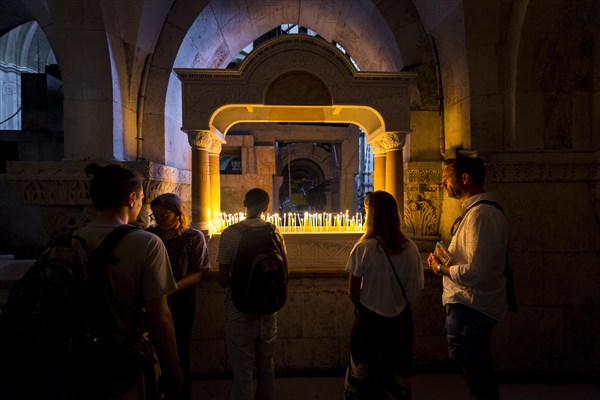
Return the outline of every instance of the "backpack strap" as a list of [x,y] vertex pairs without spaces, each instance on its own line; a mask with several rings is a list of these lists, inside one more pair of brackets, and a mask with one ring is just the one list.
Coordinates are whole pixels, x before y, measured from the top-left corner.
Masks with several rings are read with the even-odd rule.
[[467,208],[465,212],[455,219],[451,228],[451,236],[454,236],[458,229],[462,221],[469,211],[479,204],[487,204],[492,206],[496,208],[500,211],[505,215],[504,209],[495,201],[483,199],[476,202],[472,205]]
[[116,228],[108,234],[97,248],[93,250],[91,256],[105,263],[113,264],[114,265],[120,261],[111,255],[112,252],[125,235],[134,230],[140,229],[130,224],[125,224]]
[[401,289],[403,296],[408,304],[410,307],[410,303],[407,297],[405,289],[401,281],[398,276],[393,263],[388,253],[384,244],[377,238],[376,239],[378,243],[382,248],[389,262],[389,264],[394,274],[395,278],[399,285]]
[[[518,310],[514,285],[514,274],[508,263],[508,247],[507,247],[505,259],[505,266],[504,273],[506,280],[506,284],[505,288],[506,292],[506,297],[508,305],[508,309],[513,312],[517,312]],[[455,221],[451,229],[451,235],[453,236],[465,215],[474,207],[480,204],[485,204],[490,205],[501,211],[504,216],[505,214],[504,210],[496,201],[482,199],[476,202],[472,205],[460,216]]]
[[[107,264],[117,265],[119,260],[111,254],[121,240],[131,231],[141,229],[131,225],[125,224],[116,228],[107,235],[96,249],[92,251],[91,256],[96,262],[96,267],[102,268],[102,271],[96,271],[101,273],[100,278],[102,279],[103,297],[103,305],[108,313],[108,307],[109,293],[113,298],[116,297],[113,286],[109,284],[108,277]],[[136,318],[134,318],[125,338],[126,343],[131,343],[137,324]],[[136,313],[136,316],[144,315],[141,306]]]

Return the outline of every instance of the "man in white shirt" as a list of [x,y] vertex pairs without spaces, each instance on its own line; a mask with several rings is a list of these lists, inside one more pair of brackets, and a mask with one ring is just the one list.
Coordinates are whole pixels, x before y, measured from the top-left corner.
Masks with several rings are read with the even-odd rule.
[[436,274],[443,275],[443,289],[442,302],[446,309],[446,326],[450,358],[460,364],[473,399],[497,400],[499,396],[497,381],[491,353],[491,337],[493,328],[504,316],[507,310],[505,269],[509,232],[508,223],[500,206],[494,201],[492,194],[484,192],[485,167],[481,159],[465,157],[445,160],[442,175],[442,186],[450,197],[462,201],[462,213],[455,223],[452,230],[453,235],[449,248],[452,258],[449,265],[444,265],[431,253],[428,258],[428,264]]

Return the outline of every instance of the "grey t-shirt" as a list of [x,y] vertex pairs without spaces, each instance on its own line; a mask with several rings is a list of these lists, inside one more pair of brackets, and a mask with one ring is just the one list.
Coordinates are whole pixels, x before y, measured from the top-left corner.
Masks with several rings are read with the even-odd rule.
[[[166,249],[160,238],[153,234],[142,230],[135,230],[128,233],[118,244],[111,254],[120,261],[115,265],[107,265],[110,287],[108,293],[110,314],[104,322],[104,326],[115,339],[125,339],[134,322],[137,321],[133,337],[139,337],[144,331],[142,309],[144,301],[156,299],[162,295],[167,295],[176,290],[177,286],[172,274]],[[73,235],[80,237],[85,241],[91,251],[97,248],[105,237],[120,224],[105,224],[96,221],[76,231]]]

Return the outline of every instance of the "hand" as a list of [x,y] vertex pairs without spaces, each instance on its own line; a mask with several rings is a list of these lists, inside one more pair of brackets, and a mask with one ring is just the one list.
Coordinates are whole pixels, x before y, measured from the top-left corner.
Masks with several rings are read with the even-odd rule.
[[438,274],[438,270],[437,266],[441,264],[438,260],[436,256],[432,253],[430,253],[427,259],[428,264],[432,271],[436,274]]

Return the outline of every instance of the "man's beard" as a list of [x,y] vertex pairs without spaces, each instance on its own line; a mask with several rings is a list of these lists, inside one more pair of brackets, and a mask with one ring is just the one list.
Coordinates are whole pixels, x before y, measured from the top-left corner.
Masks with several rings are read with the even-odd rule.
[[464,191],[461,187],[451,186],[452,187],[447,187],[447,192],[449,197],[452,198],[456,199],[460,199],[464,193]]

